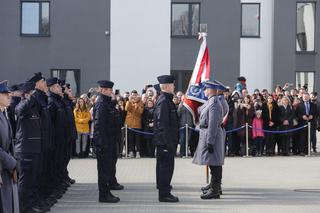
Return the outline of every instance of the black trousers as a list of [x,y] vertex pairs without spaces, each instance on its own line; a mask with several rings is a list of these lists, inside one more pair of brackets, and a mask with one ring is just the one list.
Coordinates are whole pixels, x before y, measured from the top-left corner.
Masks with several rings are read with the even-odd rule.
[[141,144],[140,137],[139,133],[136,133],[132,131],[128,131],[128,151],[131,152],[140,152]]
[[109,191],[109,183],[111,179],[111,172],[113,168],[112,150],[113,149],[109,147],[107,148],[100,148],[96,147],[97,162],[98,178],[99,197],[105,197]]
[[222,181],[222,166],[209,166],[211,175],[211,184],[214,185],[221,185]]
[[156,173],[156,181],[157,187],[159,190],[159,196],[164,196],[168,195],[171,191],[171,182],[174,170],[175,147],[165,148],[162,146],[157,146],[157,152]]
[[118,152],[119,154],[118,147],[115,145],[112,149],[112,155],[111,153],[112,159],[112,166],[110,172],[110,178],[109,185],[114,185],[118,184],[118,182],[116,176],[116,166],[118,158]]
[[285,155],[289,154],[290,150],[290,134],[286,133],[282,135],[282,149],[281,149],[283,154],[287,154]]
[[308,152],[307,148],[308,146],[308,128],[305,128],[301,130],[300,133],[300,138],[298,147],[299,153],[302,153],[307,154]]
[[[265,136],[266,152],[268,154],[275,154],[275,141],[274,134],[270,133],[266,133]],[[269,129],[272,130],[274,129]]]
[[41,164],[41,155],[37,153],[16,153],[17,160],[18,174],[19,172],[18,189],[20,209],[22,213],[26,212],[32,208],[33,206],[37,204],[40,198],[39,189],[40,178]]

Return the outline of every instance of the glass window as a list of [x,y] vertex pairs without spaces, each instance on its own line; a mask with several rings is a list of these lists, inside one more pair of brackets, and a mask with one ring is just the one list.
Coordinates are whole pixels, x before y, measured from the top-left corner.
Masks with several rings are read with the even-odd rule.
[[42,35],[46,36],[50,34],[50,7],[49,2],[22,2],[21,9],[21,34],[24,35]]
[[51,71],[51,75],[52,77],[56,77],[59,79],[64,80],[68,83],[70,84],[72,91],[74,96],[79,96],[80,94],[80,70],[76,69],[52,69]]
[[244,37],[260,37],[260,3],[243,3],[242,6],[242,11],[241,30],[241,36]]
[[195,36],[198,34],[200,25],[200,4],[196,3],[189,4],[187,3],[173,3],[172,6],[171,28],[171,32],[172,36]]
[[313,92],[315,87],[314,86],[314,77],[315,73],[313,72],[296,72],[296,88],[298,89],[302,87],[303,86],[307,86],[308,90],[308,92]]
[[304,3],[297,3],[297,13],[296,22],[297,20],[296,26],[296,51],[301,52],[311,52],[315,51],[315,9],[315,3],[310,3],[306,2]]

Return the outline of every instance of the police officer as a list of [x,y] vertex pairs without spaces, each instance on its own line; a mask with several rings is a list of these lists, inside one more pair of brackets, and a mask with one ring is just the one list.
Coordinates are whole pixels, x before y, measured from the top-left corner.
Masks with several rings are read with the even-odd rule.
[[67,124],[66,118],[66,114],[64,104],[62,100],[63,95],[61,86],[58,83],[58,78],[51,78],[46,80],[47,84],[49,88],[48,108],[49,110],[52,123],[53,138],[54,150],[54,162],[55,160],[53,171],[54,172],[53,179],[54,189],[51,197],[58,199],[60,199],[67,189],[67,187],[64,183],[64,154],[65,154],[64,150],[66,146],[67,140],[67,134],[66,127],[67,129],[66,122]]
[[67,124],[66,122],[67,130],[67,140],[65,146],[66,144],[64,151],[65,153],[64,158],[65,156],[64,163],[64,180],[65,184],[69,187],[70,185],[75,183],[75,180],[70,178],[69,175],[69,171],[68,173],[67,167],[71,158],[72,150],[72,144],[74,144],[76,139],[77,139],[77,132],[75,124],[75,120],[73,112],[74,105],[73,101],[74,99],[70,85],[70,84],[66,83],[65,80],[60,80],[60,85],[62,89],[63,94],[63,98],[62,101],[63,101],[66,112],[66,118]]
[[220,194],[219,189],[221,188],[222,170],[222,166],[224,163],[224,140],[223,131],[221,126],[223,119],[223,109],[221,103],[218,99],[217,94],[217,90],[219,85],[213,82],[209,81],[204,83],[205,89],[204,93],[207,98],[208,96],[208,101],[204,105],[199,108],[200,116],[199,125],[200,123],[200,128],[199,141],[197,149],[194,156],[193,163],[201,165],[206,165],[210,167],[211,175],[211,184],[209,184],[209,189],[204,191],[202,195],[201,194],[201,199],[220,199]]
[[43,206],[40,202],[40,198],[39,187],[40,183],[41,159],[42,146],[41,141],[41,124],[39,112],[34,97],[31,93],[34,89],[35,85],[33,82],[26,82],[22,88],[23,98],[17,106],[15,110],[17,117],[17,127],[16,136],[15,153],[18,161],[19,175],[19,191],[20,211],[23,213],[31,210],[35,212],[44,212],[50,210],[50,208]]
[[42,153],[41,160],[42,164],[40,184],[40,196],[49,207],[54,206],[52,205],[58,201],[53,197],[49,197],[53,190],[52,178],[54,175],[53,173],[54,163],[53,147],[54,147],[53,142],[52,126],[50,114],[48,107],[48,95],[47,97],[48,89],[47,84],[44,77],[43,77],[41,72],[35,74],[27,81],[35,83],[35,89],[32,95],[34,99],[38,109],[40,117],[41,125]]
[[[226,139],[226,132],[225,127],[227,122],[229,110],[229,106],[224,96],[224,92],[227,88],[224,84],[217,80],[214,80],[214,83],[217,84],[217,101],[219,101],[222,107],[223,113],[223,120],[221,124],[222,129],[223,133],[223,140],[225,143]],[[202,192],[204,192],[204,193],[208,191],[212,185],[211,181],[207,186],[201,188]],[[222,195],[222,193],[221,184],[219,190],[220,195]],[[223,146],[226,147],[226,146],[227,145]]]
[[99,198],[99,202],[110,203],[116,203],[120,201],[119,197],[115,197],[110,191],[111,189],[110,183],[112,176],[112,171],[114,168],[113,152],[115,151],[114,147],[117,146],[116,141],[116,134],[115,136],[116,129],[115,125],[116,119],[115,112],[116,114],[115,103],[115,96],[112,89],[114,84],[112,81],[102,80],[97,82],[99,86],[99,93],[94,109],[94,143],[96,150],[97,160],[98,178]]
[[15,144],[16,126],[16,121],[15,108],[19,103],[21,100],[22,94],[21,89],[24,84],[23,82],[22,84],[18,84],[10,86],[10,90],[11,100],[10,106],[7,108],[8,116],[12,129],[13,136],[14,142]]
[[155,134],[153,139],[156,146],[157,152],[156,177],[157,187],[159,190],[159,202],[179,202],[179,199],[171,194],[172,187],[170,185],[174,170],[174,158],[176,151],[176,147],[178,143],[178,136],[179,128],[177,112],[175,105],[173,102],[174,88],[174,77],[169,75],[158,76],[159,85],[160,83],[161,94],[159,98],[156,103],[154,117],[154,134]]

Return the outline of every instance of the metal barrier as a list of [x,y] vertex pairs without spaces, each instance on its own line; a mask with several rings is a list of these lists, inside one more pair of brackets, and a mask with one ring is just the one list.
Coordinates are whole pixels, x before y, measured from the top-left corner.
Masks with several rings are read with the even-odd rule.
[[[274,131],[256,128],[254,128],[247,123],[245,125],[238,128],[233,129],[225,131],[226,134],[228,134],[239,131],[245,128],[246,142],[246,157],[249,157],[249,128],[252,129],[264,131],[266,133],[279,134],[295,132],[305,128],[308,127],[308,154],[307,156],[311,157],[311,145],[310,147],[311,139],[311,125],[309,121],[308,124],[297,128],[286,130],[280,130]],[[125,130],[125,152],[126,152],[125,156],[127,159],[128,155],[128,131],[130,131],[135,132],[135,133],[149,136],[153,136],[155,134],[151,132],[146,132],[132,128],[128,128],[127,124],[125,126],[121,128]],[[198,132],[201,130],[194,128],[190,127],[187,123],[185,126],[180,128],[179,131],[185,129],[185,144],[186,152],[185,157],[188,157],[189,135],[189,130],[196,131],[194,132]]]

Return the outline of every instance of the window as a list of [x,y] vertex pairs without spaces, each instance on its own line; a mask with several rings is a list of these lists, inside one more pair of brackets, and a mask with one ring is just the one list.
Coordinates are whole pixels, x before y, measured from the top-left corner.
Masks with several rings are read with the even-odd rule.
[[21,5],[21,35],[40,36],[49,36],[50,32],[50,7],[49,2],[22,2]]
[[315,83],[314,78],[315,72],[302,72],[298,71],[297,73],[296,71],[296,88],[298,89],[302,87],[303,86],[307,86],[308,90],[308,92],[313,92],[315,88],[314,81]]
[[199,31],[200,23],[200,4],[198,3],[174,3],[172,4],[171,19],[171,35],[174,37],[190,37],[197,36]]
[[70,84],[73,94],[73,95],[78,96],[80,95],[80,70],[78,69],[52,69],[51,71],[51,75],[52,77],[56,77],[62,80],[64,80],[68,83]]
[[241,6],[242,15],[241,20],[241,37],[260,37],[260,3],[242,3]]
[[303,2],[305,3],[300,2],[302,3],[297,3],[296,26],[296,51],[299,52],[314,52],[315,50],[315,9],[315,3],[311,3]]

